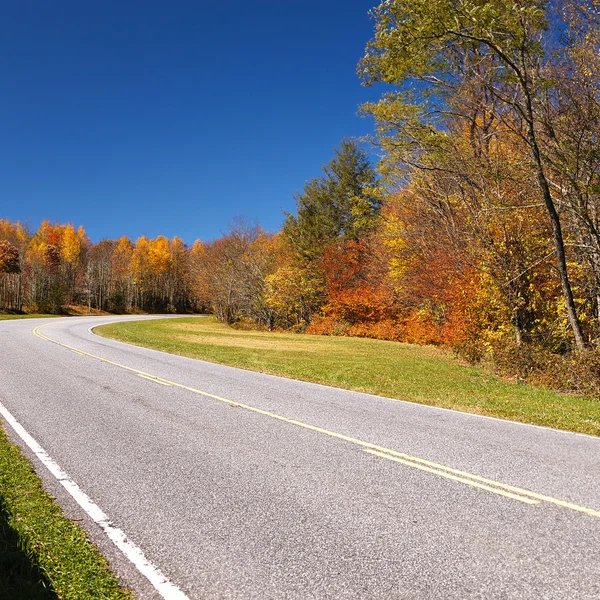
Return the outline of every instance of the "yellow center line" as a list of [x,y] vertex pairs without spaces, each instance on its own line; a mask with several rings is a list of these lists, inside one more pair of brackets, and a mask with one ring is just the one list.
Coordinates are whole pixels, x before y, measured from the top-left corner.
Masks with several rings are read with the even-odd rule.
[[413,461],[420,464],[425,465],[474,480],[480,482],[501,488],[519,494],[523,494],[535,499],[594,516],[600,517],[600,511],[584,507],[565,501],[531,491],[515,486],[498,482],[487,478],[462,471],[420,458],[407,455],[391,449],[386,449],[383,454],[389,454],[385,458],[395,457]]
[[140,377],[153,382],[158,383],[165,386],[172,386],[173,384],[167,381],[157,377],[145,375],[145,374],[138,373],[137,375]]
[[172,381],[157,377],[153,375],[75,348],[61,342],[52,339],[41,333],[41,329],[52,324],[48,323],[34,328],[33,333],[42,339],[78,353],[136,374],[149,380],[183,389],[204,397],[208,398],[283,422],[325,435],[363,448],[364,451],[370,454],[481,489],[529,504],[537,504],[541,501],[600,518],[600,511],[527,490],[519,487],[503,483],[403,453],[349,436],[276,414],[266,410],[232,400]]
[[375,450],[368,449],[364,449],[364,452],[418,469],[455,481],[462,483],[497,494],[529,504],[539,504],[540,501],[528,497],[522,496],[494,487],[473,481],[472,478],[462,477],[450,474],[442,470],[437,470],[427,466],[418,463],[413,460],[408,460],[394,456],[388,453],[379,452]]

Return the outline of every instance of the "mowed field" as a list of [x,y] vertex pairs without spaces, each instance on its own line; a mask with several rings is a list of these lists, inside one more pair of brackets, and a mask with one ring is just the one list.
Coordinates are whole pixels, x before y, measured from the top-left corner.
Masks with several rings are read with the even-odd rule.
[[188,318],[117,323],[96,328],[95,333],[129,343],[189,357],[272,374],[419,403],[600,436],[600,401],[561,394],[527,385],[500,380],[481,368],[462,365],[452,354],[436,348],[359,338],[318,336],[311,335],[237,330],[220,323],[209,317],[192,317]]

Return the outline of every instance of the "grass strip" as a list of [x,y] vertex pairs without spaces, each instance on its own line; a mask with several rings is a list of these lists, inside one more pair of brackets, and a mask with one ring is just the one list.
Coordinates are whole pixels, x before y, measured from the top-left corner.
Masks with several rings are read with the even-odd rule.
[[237,330],[205,317],[184,318],[117,323],[96,328],[95,333],[133,344],[207,361],[429,405],[600,436],[600,402],[585,398],[562,394],[528,385],[501,380],[481,368],[463,365],[450,353],[436,348],[361,338],[336,337]]
[[33,318],[43,318],[58,317],[61,315],[49,314],[10,314],[0,313],[0,320],[28,319]]
[[63,515],[62,511],[49,494],[44,491],[40,480],[18,447],[9,441],[6,434],[0,427],[0,600],[42,600],[59,598],[65,600],[99,599],[104,600],[133,600],[132,593],[121,588],[106,562],[89,540],[83,530]]

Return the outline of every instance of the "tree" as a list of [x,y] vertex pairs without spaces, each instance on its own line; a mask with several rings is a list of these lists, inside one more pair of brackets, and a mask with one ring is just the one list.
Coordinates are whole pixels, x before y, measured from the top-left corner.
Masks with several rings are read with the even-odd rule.
[[546,74],[553,83],[539,111],[541,124],[541,151],[550,172],[549,183],[561,209],[571,253],[578,265],[576,282],[585,298],[579,308],[585,324],[593,330],[587,335],[598,340],[600,336],[600,194],[600,155],[598,144],[600,129],[600,6],[596,0],[580,2],[567,0],[561,4],[563,21],[562,46],[555,52]]
[[61,275],[66,293],[66,298],[68,303],[75,303],[83,297],[79,292],[80,284],[84,278],[84,271],[83,267],[85,250],[89,243],[84,229],[81,227],[76,230],[70,223],[65,226],[57,226],[56,228],[60,233],[60,240],[58,245],[61,267]]
[[168,300],[168,310],[181,312],[190,309],[193,304],[190,295],[191,288],[190,263],[189,257],[190,253],[188,249],[180,238],[174,237],[169,244],[169,269],[167,274],[165,290]]
[[15,308],[20,309],[20,304],[19,292],[20,288],[18,275],[20,275],[21,271],[20,259],[18,250],[14,245],[7,241],[0,241],[0,308]]
[[340,149],[335,149],[333,159],[323,167],[324,176],[313,179],[306,184],[302,193],[296,196],[297,216],[288,214],[283,229],[284,234],[301,260],[311,260],[321,255],[324,248],[338,239],[357,240],[373,227],[380,212],[381,202],[377,187],[376,175],[365,153],[354,141],[346,140],[341,142]]
[[133,258],[135,247],[131,240],[124,235],[115,242],[115,247],[111,259],[111,278],[109,302],[110,304],[110,309],[119,312],[127,312],[131,310],[134,302],[133,294],[135,277]]
[[368,44],[366,54],[359,66],[359,73],[367,85],[382,81],[398,87],[398,91],[387,95],[377,104],[366,104],[365,111],[375,117],[380,138],[390,154],[385,165],[388,173],[395,171],[394,161],[423,170],[435,169],[435,154],[451,151],[443,121],[455,110],[457,99],[469,100],[466,105],[477,110],[469,113],[458,111],[459,115],[486,136],[485,126],[492,117],[524,145],[537,184],[539,197],[544,206],[551,225],[554,251],[569,322],[577,349],[585,346],[568,271],[563,228],[549,180],[549,167],[542,153],[540,135],[542,124],[540,115],[552,81],[545,74],[547,56],[542,45],[548,26],[546,0],[514,0],[508,4],[502,0],[433,0],[426,3],[421,0],[388,0],[373,10],[376,26],[374,39]]
[[94,245],[89,241],[83,228],[43,221],[35,234],[30,236],[22,225],[0,219],[0,307],[20,310],[24,305],[28,310],[61,312],[67,304],[87,304],[88,310],[96,309],[123,312],[134,310],[159,311],[184,311],[206,306],[207,297],[200,298],[200,288],[193,286],[193,273],[202,269],[204,259],[203,246],[199,242],[191,250],[177,236],[170,241],[162,235],[150,240],[143,236],[134,245],[125,235],[117,240],[103,240]]
[[264,298],[265,279],[271,272],[274,267],[273,255],[274,251],[271,236],[265,233],[260,227],[248,225],[244,220],[237,220],[232,226],[229,233],[214,241],[205,245],[196,244],[193,253],[194,286],[210,303],[218,319],[229,324],[247,317],[262,326],[272,327],[272,311],[266,304]]
[[13,274],[17,274],[21,272],[19,253],[16,247],[7,241],[0,241],[0,273]]
[[111,281],[111,265],[116,242],[110,240],[102,240],[91,247],[87,257],[85,272],[85,282],[87,286],[88,302],[88,309],[91,313],[92,306],[100,310],[105,310],[110,307],[108,303]]
[[311,317],[322,305],[324,301],[322,287],[322,281],[317,277],[312,276],[309,269],[286,263],[265,278],[265,302],[268,308],[272,311],[274,324],[279,327],[286,328],[293,328],[298,331],[302,330],[309,322]]

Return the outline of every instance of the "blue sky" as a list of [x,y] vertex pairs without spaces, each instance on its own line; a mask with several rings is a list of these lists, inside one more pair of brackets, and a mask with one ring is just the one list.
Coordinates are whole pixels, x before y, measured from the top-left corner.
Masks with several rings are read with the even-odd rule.
[[0,61],[3,83],[0,101],[0,217],[37,227],[42,219],[84,226],[93,242],[103,238],[178,235],[190,244],[196,237],[207,241],[224,233],[235,216],[244,216],[270,230],[278,230],[283,220],[283,211],[295,211],[293,196],[309,178],[317,176],[342,138],[370,133],[373,123],[356,115],[360,103],[378,98],[378,90],[363,88],[354,72],[375,25],[366,13],[378,2],[367,0],[291,0],[35,1],[19,0],[2,3],[0,10]]

